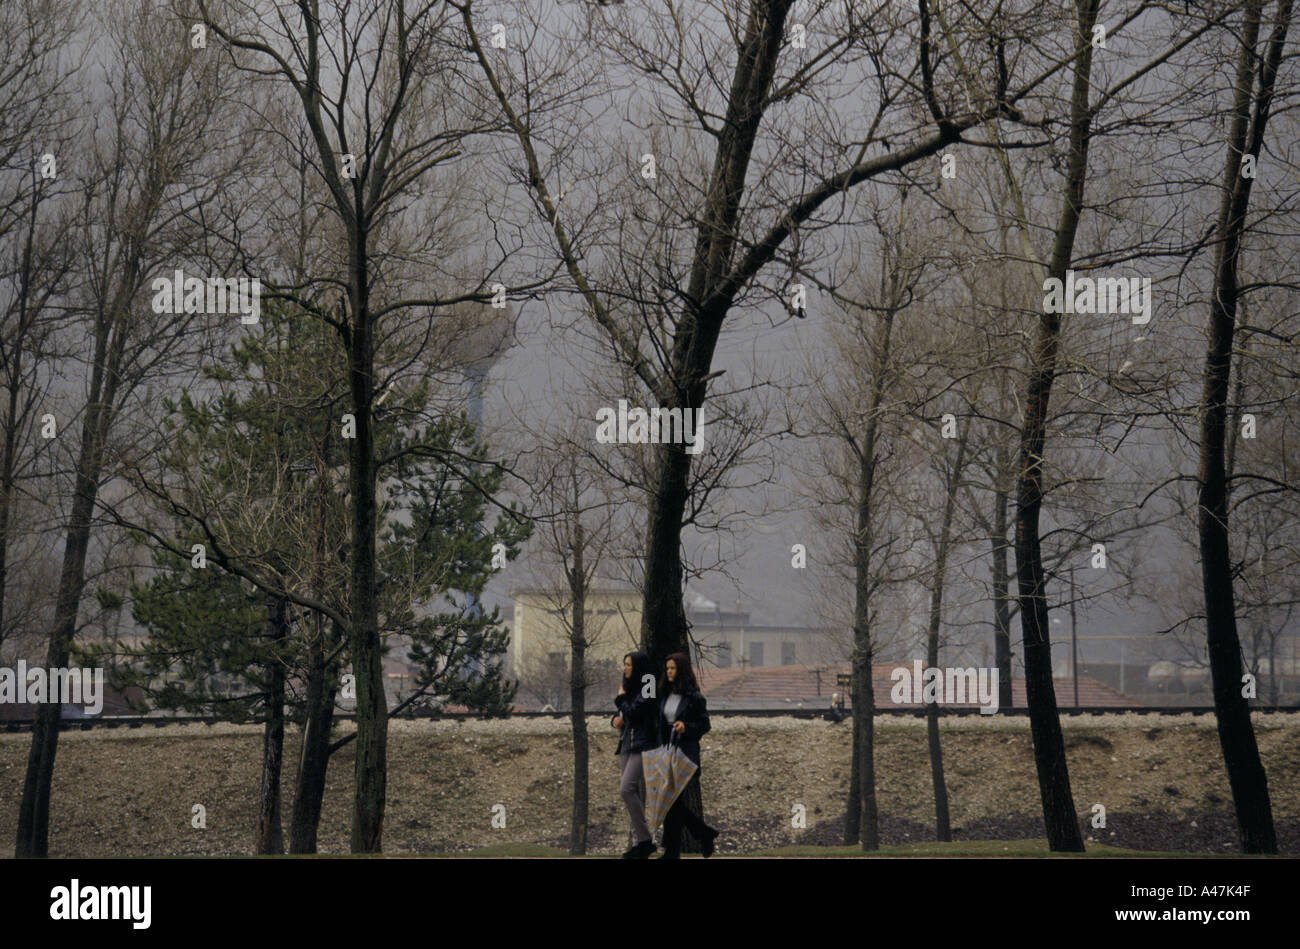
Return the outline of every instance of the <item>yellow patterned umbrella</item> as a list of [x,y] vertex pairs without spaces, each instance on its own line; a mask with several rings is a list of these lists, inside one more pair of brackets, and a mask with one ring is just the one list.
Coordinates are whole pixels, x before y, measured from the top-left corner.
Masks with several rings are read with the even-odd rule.
[[687,757],[676,744],[671,743],[641,753],[646,790],[645,815],[651,834],[661,825],[666,814],[698,769],[698,765]]

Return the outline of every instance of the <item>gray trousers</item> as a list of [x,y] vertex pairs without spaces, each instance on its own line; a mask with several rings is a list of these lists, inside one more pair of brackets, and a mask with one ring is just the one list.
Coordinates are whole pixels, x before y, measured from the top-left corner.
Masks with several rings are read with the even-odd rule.
[[651,835],[645,817],[645,788],[641,754],[637,752],[620,756],[622,763],[622,774],[620,786],[620,794],[628,810],[634,845],[651,840]]

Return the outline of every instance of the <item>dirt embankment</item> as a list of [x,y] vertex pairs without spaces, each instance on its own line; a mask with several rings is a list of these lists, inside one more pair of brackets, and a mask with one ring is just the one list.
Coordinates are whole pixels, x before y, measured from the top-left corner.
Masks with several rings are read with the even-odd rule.
[[[256,726],[171,726],[161,729],[66,732],[60,739],[51,818],[51,856],[248,854],[256,820],[261,734]],[[566,722],[534,720],[391,723],[388,794],[384,841],[385,852],[450,852],[509,842],[567,845],[571,800],[572,749]],[[1151,715],[1068,720],[1064,723],[1074,798],[1086,836],[1121,848],[1236,853],[1235,820],[1213,719]],[[849,772],[849,725],[791,719],[717,719],[702,745],[706,817],[723,831],[720,853],[742,853],[790,843],[840,844]],[[954,834],[959,839],[1011,839],[1043,836],[1028,723],[1021,719],[952,719],[943,724],[943,748]],[[898,719],[877,723],[877,773],[883,844],[934,839],[932,788],[923,721]],[[1300,854],[1300,714],[1256,719],[1282,852]],[[614,737],[605,718],[592,717],[590,851],[615,854],[627,845],[627,817],[618,795]],[[347,853],[353,760],[349,746],[331,762],[320,835],[320,851]],[[0,829],[15,826],[30,735],[0,734]],[[298,737],[291,730],[286,747],[286,798],[291,795]],[[206,829],[191,826],[195,803],[206,809]],[[1105,806],[1105,828],[1092,827],[1094,804]],[[806,828],[792,827],[795,805],[804,805]],[[505,828],[493,827],[494,806],[505,806]]]

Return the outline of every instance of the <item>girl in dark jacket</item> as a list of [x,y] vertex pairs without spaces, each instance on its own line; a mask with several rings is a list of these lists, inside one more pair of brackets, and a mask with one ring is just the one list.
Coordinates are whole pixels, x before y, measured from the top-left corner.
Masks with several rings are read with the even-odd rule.
[[632,830],[633,846],[622,855],[627,859],[646,859],[655,849],[645,816],[645,794],[641,752],[656,747],[661,743],[658,724],[659,706],[653,690],[654,678],[653,664],[649,656],[641,652],[632,652],[624,656],[622,688],[614,700],[619,712],[611,721],[613,727],[622,729],[617,751],[622,764],[620,792],[628,811]]
[[[665,673],[659,687],[659,720],[661,743],[674,741],[684,754],[698,766],[700,762],[700,738],[710,730],[706,700],[699,690],[688,656],[684,653],[673,653],[665,661]],[[699,769],[665,815],[662,859],[680,858],[681,836],[684,825],[700,841],[702,854],[706,859],[712,855],[718,831],[710,827],[697,815],[687,809],[685,799],[686,793],[700,782]]]

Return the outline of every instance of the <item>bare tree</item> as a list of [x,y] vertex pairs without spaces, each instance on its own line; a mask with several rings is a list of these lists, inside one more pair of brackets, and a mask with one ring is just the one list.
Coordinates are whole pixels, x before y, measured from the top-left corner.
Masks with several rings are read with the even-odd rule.
[[42,4],[7,4],[0,12],[0,132],[0,305],[5,316],[0,323],[0,643],[33,624],[16,619],[10,599],[11,564],[23,564],[18,543],[23,534],[36,532],[34,494],[22,491],[23,485],[38,476],[38,464],[48,439],[36,439],[38,409],[50,401],[56,329],[73,259],[66,249],[70,215],[65,197],[68,175],[58,176],[58,163],[69,161],[68,89],[72,68],[60,60],[75,24],[72,5],[53,2]]
[[845,370],[841,391],[820,392],[817,429],[848,462],[838,473],[843,482],[837,486],[850,506],[853,527],[849,534],[853,580],[852,706],[854,735],[845,842],[860,842],[865,851],[879,848],[878,810],[875,793],[873,660],[883,635],[877,631],[880,595],[910,572],[903,562],[911,548],[910,539],[883,502],[889,487],[889,473],[901,467],[895,457],[906,397],[900,390],[904,371],[895,348],[895,319],[913,303],[925,266],[905,240],[902,219],[908,208],[905,193],[898,201],[897,220],[875,222],[881,234],[878,256],[878,287],[868,289],[864,275],[859,275],[860,288],[857,293],[837,292],[834,297],[848,318],[835,334],[837,361]]
[[1254,176],[1242,168],[1244,159],[1259,160],[1292,12],[1291,0],[1278,0],[1273,26],[1262,53],[1257,48],[1266,0],[1247,0],[1243,17],[1223,175],[1223,190],[1216,229],[1217,242],[1209,317],[1200,436],[1198,522],[1206,616],[1206,633],[1220,740],[1231,785],[1243,850],[1248,853],[1277,853],[1277,844],[1267,783],[1241,683],[1242,661],[1228,531],[1228,487],[1225,462],[1226,424],[1239,289],[1238,270]]
[[[958,425],[953,457],[948,458],[946,450],[938,462],[942,484],[943,506],[937,531],[929,531],[933,560],[926,645],[927,667],[938,668],[940,657],[940,634],[943,618],[944,593],[948,578],[948,568],[953,546],[957,500],[967,464],[972,425]],[[941,841],[951,841],[948,794],[943,766],[942,749],[939,732],[939,710],[936,701],[927,704],[927,737],[935,799],[937,839]]]
[[[1045,494],[1044,459],[1053,383],[1061,372],[1062,312],[1039,312],[1025,386],[1016,472],[1015,547],[1027,697],[1047,837],[1052,850],[1082,851],[1083,843],[1073,802],[1054,689],[1041,519]],[[1033,231],[1024,192],[1013,169],[1005,143],[996,129],[989,129],[1002,147],[995,154],[1009,186],[1014,226],[1021,244],[1020,259],[1030,263],[1030,293],[1040,276],[1064,284],[1075,257],[1076,239],[1084,213],[1090,149],[1097,115],[1120,99],[1122,93],[1214,27],[1214,19],[1173,37],[1161,51],[1115,79],[1099,82],[1092,74],[1098,47],[1098,0],[1079,0],[1068,22],[1072,43],[1072,80],[1062,119],[1067,141],[1059,184],[1059,207],[1048,235],[1052,246],[1043,265],[1029,238]],[[1107,32],[1114,36],[1145,12],[1140,5],[1126,12]]]
[[544,520],[539,534],[543,563],[550,563],[559,573],[549,598],[565,616],[564,626],[568,635],[568,699],[574,750],[573,778],[574,784],[569,846],[570,855],[586,854],[588,841],[589,787],[589,743],[587,731],[587,691],[594,673],[587,650],[612,634],[609,624],[615,618],[595,616],[588,603],[588,593],[603,570],[606,576],[611,575],[610,548],[616,539],[613,530],[617,513],[607,483],[602,486],[599,472],[592,472],[573,442],[547,451],[548,474],[539,481],[535,490],[543,499],[537,515]]
[[[786,31],[793,0],[753,0],[738,12],[727,4],[701,4],[689,18],[668,7],[662,15],[612,8],[588,11],[583,32],[550,60],[529,69],[541,29],[534,21],[523,23],[528,45],[501,58],[482,40],[476,24],[489,22],[476,4],[458,3],[473,48],[520,149],[521,174],[577,294],[617,355],[662,408],[695,412],[703,407],[719,338],[731,312],[750,312],[759,300],[789,296],[775,279],[758,280],[797,230],[810,235],[842,218],[845,194],[857,185],[930,158],[960,141],[964,132],[996,117],[1017,117],[1016,104],[1062,67],[1059,62],[1013,89],[1004,69],[995,97],[976,110],[945,106],[935,83],[928,4],[921,3],[918,17],[881,8],[815,6],[808,25],[818,42],[803,55]],[[626,186],[605,182],[604,189],[626,200],[600,201],[600,206],[637,208],[621,225],[577,224],[582,207],[563,177],[574,134],[561,128],[553,113],[574,98],[576,83],[593,81],[594,51],[604,53],[612,69],[628,71],[657,85],[657,114],[647,120],[677,152],[674,180],[647,204]],[[657,449],[647,513],[643,629],[645,648],[658,659],[687,643],[680,540],[688,505],[692,457],[681,444],[664,444]],[[838,126],[821,104],[839,82],[879,89],[879,101],[865,131]],[[900,54],[902,38],[920,52],[920,82],[894,74],[882,64]],[[817,142],[808,125],[790,124],[791,102],[819,112]],[[982,40],[970,40],[971,70],[984,66]],[[734,63],[731,81],[725,89],[714,68],[718,61]],[[596,249],[611,230],[615,244]]]
[[[152,10],[125,3],[104,22],[111,61],[108,80],[107,128],[93,140],[88,132],[76,176],[82,204],[74,246],[84,292],[74,304],[78,330],[90,337],[89,373],[78,425],[63,426],[77,432],[71,476],[73,480],[53,622],[46,659],[48,667],[66,667],[77,626],[95,510],[112,433],[134,391],[148,378],[157,378],[186,345],[205,319],[198,314],[158,315],[144,305],[142,291],[154,271],[178,246],[193,247],[199,230],[187,213],[196,204],[213,203],[233,165],[229,147],[213,147],[212,141],[226,142],[233,123],[226,107],[221,64],[193,49],[179,23],[165,21],[162,29]],[[51,702],[37,710],[16,836],[17,856],[46,856],[48,849],[49,804],[61,706]]]
[[[408,333],[430,332],[436,316],[454,318],[453,304],[471,301],[490,302],[493,265],[456,257],[450,237],[469,214],[467,189],[454,186],[455,161],[466,155],[470,139],[489,127],[463,78],[453,15],[435,0],[410,4],[394,0],[284,4],[232,3],[221,7],[199,0],[199,10],[206,27],[226,44],[239,68],[264,79],[298,106],[310,135],[310,161],[328,191],[328,217],[344,252],[333,272],[313,273],[304,286],[284,283],[276,289],[337,330],[346,353],[349,401],[350,597],[346,622],[357,689],[357,739],[351,845],[354,852],[380,852],[386,790],[387,708],[383,682],[376,551],[377,516],[376,489],[382,468],[419,449],[410,445],[393,458],[378,455],[374,435],[376,413],[389,381],[377,372],[376,351]],[[403,233],[399,225],[412,206],[437,218],[438,226],[416,236],[413,224]],[[441,205],[431,201],[426,189],[438,174],[447,190]],[[429,270],[419,273],[413,262],[426,261]],[[498,240],[491,252],[508,253]]]

